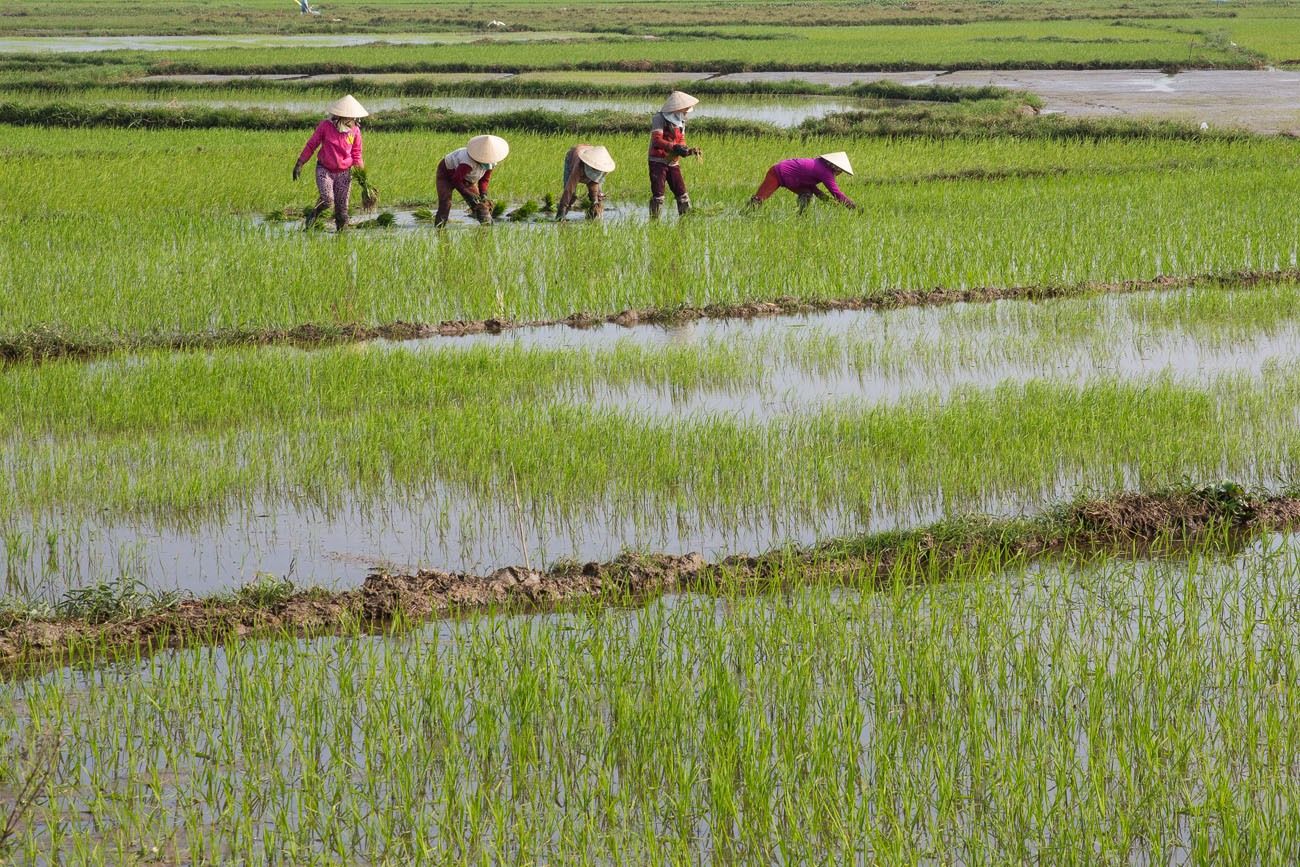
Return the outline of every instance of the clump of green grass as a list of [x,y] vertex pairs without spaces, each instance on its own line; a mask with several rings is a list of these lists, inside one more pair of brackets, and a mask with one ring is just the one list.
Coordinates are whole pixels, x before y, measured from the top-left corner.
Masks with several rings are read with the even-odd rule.
[[146,611],[164,609],[174,606],[181,598],[180,592],[153,590],[137,578],[121,577],[115,580],[69,589],[55,607],[56,613],[63,618],[84,620],[90,623],[101,623],[131,617]]
[[48,603],[32,599],[25,595],[13,594],[0,596],[0,630],[21,623],[52,619],[60,614],[55,606]]
[[289,579],[279,577],[271,573],[259,572],[253,581],[240,587],[234,596],[238,602],[257,608],[269,608],[282,603],[292,597],[295,591],[295,584]]

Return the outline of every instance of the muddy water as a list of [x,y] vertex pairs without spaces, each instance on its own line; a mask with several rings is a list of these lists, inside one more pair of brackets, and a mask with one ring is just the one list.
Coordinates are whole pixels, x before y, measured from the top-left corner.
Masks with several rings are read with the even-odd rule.
[[[366,99],[366,107],[374,113],[416,107],[441,108],[460,114],[474,115],[539,110],[578,114],[604,111],[647,114],[654,110],[654,103],[645,99],[510,98],[405,97],[397,98],[371,97]],[[763,123],[789,128],[826,115],[861,108],[861,102],[851,99],[782,97],[764,98],[728,98],[709,101],[707,117]],[[181,98],[162,100],[131,100],[113,104],[147,107],[196,107],[278,110],[292,112],[319,112],[322,104],[321,98],[279,99],[274,98],[210,100],[186,95]]]
[[[701,320],[674,327],[621,327],[610,323],[587,329],[558,326],[521,329],[500,335],[484,334],[377,344],[415,351],[502,343],[520,348],[598,351],[625,345],[651,346],[746,347],[769,363],[744,383],[686,391],[641,384],[577,396],[585,404],[667,420],[724,415],[755,423],[852,404],[862,406],[892,403],[916,394],[933,394],[944,400],[958,390],[1045,379],[1074,382],[1100,377],[1146,378],[1161,374],[1195,385],[1229,372],[1252,374],[1269,365],[1300,361],[1300,319],[1279,319],[1272,331],[1240,340],[1221,333],[1158,333],[1130,314],[1153,294],[1138,294],[1055,302],[1056,309],[1087,309],[1094,318],[1080,338],[1043,344],[1034,337],[1035,323],[1016,318],[1026,307],[1019,301],[882,311],[847,311],[757,319]],[[815,370],[798,361],[800,343],[831,347],[829,357],[819,354]]]
[[[413,209],[381,209],[376,211],[352,213],[349,231],[382,233],[398,230],[415,231],[435,231],[431,220],[417,218]],[[648,221],[647,205],[628,202],[607,202],[602,221]],[[512,221],[507,215],[496,219],[492,226],[515,228],[529,227],[542,228],[555,222],[553,214],[539,212],[526,220]],[[252,224],[287,233],[301,233],[303,229],[302,219],[296,218],[281,221],[267,220],[264,215],[251,215]],[[457,196],[448,218],[448,226],[477,228],[481,226]],[[578,205],[566,215],[566,222],[577,223],[588,221],[585,210],[586,194],[582,193],[578,201]],[[385,229],[372,224],[380,212],[392,214],[395,222]],[[331,235],[334,231],[331,219],[327,214],[323,221],[323,232]]]
[[1188,121],[1216,127],[1238,127],[1265,133],[1300,130],[1300,71],[1270,70],[1194,70],[1171,75],[1155,70],[1028,70],[898,73],[817,73],[795,72],[744,73],[718,76],[723,81],[783,81],[798,80],[841,86],[868,81],[891,80],[911,85],[992,86],[1031,92],[1044,99],[1044,112],[1082,117],[1139,117]]

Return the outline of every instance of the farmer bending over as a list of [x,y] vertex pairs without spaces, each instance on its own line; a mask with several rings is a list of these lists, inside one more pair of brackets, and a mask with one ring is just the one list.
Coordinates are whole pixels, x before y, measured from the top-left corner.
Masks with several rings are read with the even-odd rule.
[[556,220],[563,220],[576,201],[578,184],[584,184],[588,191],[591,215],[598,220],[603,215],[605,198],[602,186],[604,178],[617,167],[608,150],[603,146],[595,146],[579,143],[567,152],[564,163],[563,176],[563,189],[556,210]]
[[[783,187],[797,194],[800,213],[806,208],[813,196],[825,201],[832,196],[847,208],[856,209],[856,204],[839,189],[835,177],[842,172],[853,176],[852,167],[845,152],[834,152],[813,158],[788,159],[771,166],[758,190],[749,202],[750,207],[757,208],[779,188]],[[830,195],[820,189],[819,185],[824,185]]]
[[685,127],[688,114],[700,100],[681,91],[673,91],[660,111],[652,119],[648,159],[651,194],[649,209],[651,219],[657,219],[665,199],[665,186],[672,190],[676,198],[679,216],[689,212],[691,205],[680,167],[681,156],[700,154],[699,148],[685,146]]
[[298,181],[302,168],[319,147],[316,168],[316,179],[319,195],[318,204],[306,215],[305,228],[309,229],[322,214],[333,207],[336,229],[341,231],[347,227],[352,165],[364,168],[362,139],[359,119],[368,116],[368,112],[350,95],[346,95],[327,108],[328,117],[317,126],[298,158],[292,173],[293,180]]
[[493,135],[481,135],[470,139],[466,146],[447,154],[439,163],[436,175],[438,205],[434,226],[445,227],[450,211],[453,193],[459,191],[469,206],[474,217],[482,224],[492,224],[492,204],[487,198],[488,185],[494,167],[509,154],[509,145],[504,139]]

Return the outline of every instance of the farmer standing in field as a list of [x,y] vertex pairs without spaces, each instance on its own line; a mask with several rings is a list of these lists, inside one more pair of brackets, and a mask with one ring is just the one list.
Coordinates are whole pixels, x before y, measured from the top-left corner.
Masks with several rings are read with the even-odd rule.
[[488,186],[493,168],[509,154],[509,145],[504,139],[493,135],[481,135],[470,139],[466,146],[447,154],[439,163],[436,175],[438,206],[435,218],[435,226],[444,227],[449,216],[454,191],[460,192],[469,206],[474,217],[482,224],[492,224],[492,204],[487,198]]
[[[800,213],[804,210],[814,196],[824,201],[832,196],[847,208],[855,210],[856,204],[839,189],[835,177],[842,172],[852,176],[853,171],[846,152],[834,152],[811,158],[790,159],[779,162],[770,167],[762,183],[749,202],[750,208],[757,208],[779,188],[789,189],[797,195]],[[820,186],[824,186],[829,193],[823,192]]]
[[576,202],[578,184],[584,184],[588,191],[591,217],[598,219],[603,215],[605,198],[602,185],[606,175],[614,170],[616,165],[609,152],[604,146],[594,146],[587,144],[578,144],[568,151],[565,158],[563,172],[563,188],[556,210],[556,219],[562,221]]
[[676,197],[679,216],[687,214],[691,205],[680,167],[680,157],[700,154],[699,148],[685,146],[685,130],[687,115],[700,100],[680,91],[673,91],[661,109],[652,119],[649,152],[649,175],[652,195],[649,208],[651,219],[657,219],[665,199],[665,185]]
[[298,158],[292,173],[293,180],[298,180],[303,167],[318,148],[316,179],[319,195],[318,204],[306,215],[305,228],[309,229],[322,214],[333,207],[336,229],[340,232],[347,227],[352,165],[363,169],[363,147],[359,120],[370,114],[350,94],[327,107],[328,117],[317,126]]

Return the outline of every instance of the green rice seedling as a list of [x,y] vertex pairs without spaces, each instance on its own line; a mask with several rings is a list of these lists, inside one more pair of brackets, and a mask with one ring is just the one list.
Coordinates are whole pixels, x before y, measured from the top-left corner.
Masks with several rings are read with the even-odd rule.
[[[1200,851],[1205,862],[1292,851],[1296,842],[1291,786],[1276,776],[1277,762],[1300,748],[1294,668],[1300,562],[1294,540],[1278,539],[1226,554],[1203,548],[1151,559],[1073,555],[1033,567],[1001,569],[977,559],[957,566],[936,585],[922,562],[900,561],[880,586],[848,573],[841,584],[751,595],[730,587],[623,607],[582,606],[548,616],[497,615],[437,622],[390,637],[355,632],[312,640],[229,641],[222,646],[133,658],[88,678],[69,667],[39,679],[0,682],[5,779],[22,778],[40,755],[50,779],[10,839],[15,857],[35,862],[77,853],[94,864],[154,851],[177,860],[412,861],[479,863],[484,857],[563,863],[634,858],[639,863],[778,858],[821,863],[867,858],[884,863],[920,861],[939,844],[954,861],[1022,862],[1045,850],[1064,865],[1167,861]],[[324,804],[350,820],[345,834],[304,804]]]
[[[296,133],[14,129],[7,134],[15,149],[12,204],[0,222],[39,221],[50,249],[96,249],[96,257],[53,256],[29,246],[22,231],[0,232],[0,256],[13,265],[0,274],[0,342],[37,328],[63,340],[137,340],[175,335],[185,339],[230,329],[280,329],[335,320],[335,275],[349,272],[355,255],[358,279],[349,289],[366,324],[506,318],[521,320],[637,309],[736,303],[792,297],[809,301],[991,286],[1053,291],[1087,283],[1291,267],[1297,247],[1290,206],[1298,182],[1284,142],[1069,141],[816,139],[801,145],[810,151],[849,150],[864,168],[844,188],[862,204],[857,215],[821,208],[795,220],[792,196],[777,195],[757,220],[733,220],[767,165],[789,154],[788,141],[728,141],[726,150],[754,173],[699,168],[690,175],[692,197],[707,219],[670,228],[630,222],[614,231],[517,233],[485,247],[473,232],[410,232],[399,241],[379,232],[308,253],[300,237],[254,226],[252,216],[291,204],[282,172],[242,173],[239,183],[219,179],[199,194],[166,181],[176,150],[203,165],[209,151],[233,154],[243,165],[267,165],[296,146]],[[386,190],[392,201],[427,204],[436,157],[464,141],[462,136],[386,134],[372,146],[388,164]],[[504,201],[536,200],[555,187],[553,156],[572,142],[560,136],[511,136],[519,161],[493,187]],[[67,167],[90,145],[105,151],[95,164],[131,172],[140,182],[113,202]],[[641,209],[642,182],[616,173],[609,181],[609,203]],[[709,264],[685,280],[673,279],[673,250],[689,244]],[[628,158],[644,146],[640,135],[607,139],[616,157]],[[799,244],[814,264],[794,269],[777,252],[786,242]],[[125,280],[134,287],[129,297],[109,290]],[[185,273],[186,292],[176,293],[176,273]]]
[[513,210],[507,213],[507,219],[513,222],[522,222],[531,220],[540,210],[536,202],[532,200],[527,200]]
[[413,218],[418,222],[432,222],[435,215],[432,209],[425,207],[421,207],[414,210],[412,213]]
[[376,216],[375,223],[379,228],[390,228],[395,224],[396,218],[393,213],[385,211]]
[[352,179],[359,187],[362,193],[361,200],[363,209],[371,210],[378,206],[380,198],[379,188],[371,183],[368,176],[368,171],[362,167],[353,167],[352,172]]

